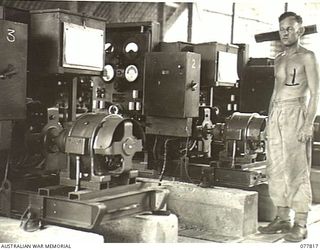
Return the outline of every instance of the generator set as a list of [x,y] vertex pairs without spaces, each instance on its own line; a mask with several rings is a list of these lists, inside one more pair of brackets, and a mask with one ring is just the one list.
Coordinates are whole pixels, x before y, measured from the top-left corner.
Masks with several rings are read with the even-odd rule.
[[[242,102],[243,70],[248,60],[247,45],[231,45],[214,42],[197,44],[179,42],[173,43],[159,42],[159,23],[152,22],[108,24],[105,20],[59,9],[18,12],[0,20],[1,32],[0,49],[3,56],[0,65],[0,80],[5,94],[0,101],[0,214],[20,218],[24,229],[30,231],[36,230],[44,223],[52,223],[94,231],[100,224],[113,219],[149,211],[158,214],[166,214],[166,198],[169,192],[160,182],[164,179],[195,183],[205,187],[223,186],[241,188],[253,187],[265,182],[265,129],[267,117],[258,111],[242,112]],[[149,177],[159,179],[156,183],[140,181],[141,177]]]
[[256,112],[246,113],[240,111],[240,88],[243,83],[239,76],[242,76],[243,63],[245,57],[244,46],[226,45],[215,42],[201,44],[179,43],[168,43],[160,42],[160,51],[146,54],[146,82],[144,91],[146,128],[148,147],[148,167],[152,166],[160,175],[160,180],[164,177],[173,177],[178,180],[196,183],[202,186],[226,186],[244,188],[249,188],[266,182],[265,130],[267,117]]
[[[146,145],[144,129],[139,122],[119,111],[119,105],[111,104],[102,106],[102,99],[99,106],[93,105],[97,100],[97,93],[104,94],[96,86],[93,79],[98,76],[103,77],[105,66],[105,46],[107,29],[105,20],[87,16],[60,9],[17,12],[0,20],[1,32],[0,48],[2,57],[0,68],[0,80],[3,86],[4,97],[0,104],[1,183],[0,194],[0,213],[7,216],[21,218],[21,227],[28,231],[35,231],[45,223],[50,223],[90,230],[96,230],[101,224],[113,219],[149,211],[159,214],[166,213],[166,202],[167,190],[155,184],[137,182],[138,170],[134,169],[133,158],[137,152],[142,152]],[[4,13],[11,13],[16,10],[2,7]],[[29,16],[20,20],[22,13]]]

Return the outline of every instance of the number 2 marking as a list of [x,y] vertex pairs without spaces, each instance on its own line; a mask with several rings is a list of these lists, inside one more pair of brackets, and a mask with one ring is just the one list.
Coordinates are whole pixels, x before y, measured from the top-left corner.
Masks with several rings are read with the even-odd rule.
[[195,59],[192,59],[192,68],[196,68],[196,63]]

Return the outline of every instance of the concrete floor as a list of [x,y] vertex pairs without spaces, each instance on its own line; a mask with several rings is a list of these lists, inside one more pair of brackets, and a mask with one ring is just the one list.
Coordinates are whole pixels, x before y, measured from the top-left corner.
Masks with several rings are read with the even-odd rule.
[[[258,232],[254,234],[246,236],[242,238],[237,238],[227,237],[211,234],[207,231],[201,231],[196,229],[192,229],[186,230],[183,229],[179,231],[178,243],[183,243],[237,243],[287,243],[283,238],[284,234],[269,235],[261,234]],[[313,204],[312,209],[309,215],[308,224],[308,238],[300,243],[309,243],[311,244],[320,243],[320,235],[319,237],[320,227],[320,204]],[[258,222],[259,226],[264,226],[268,224],[268,222]],[[307,248],[316,248],[320,247],[320,244],[316,247],[304,247]]]
[[[243,238],[233,239],[229,238],[224,240],[222,236],[220,239],[216,236],[212,236],[212,239],[200,239],[198,235],[198,238],[187,237],[185,236],[179,235],[178,239],[180,244],[181,243],[216,243],[218,242],[223,243],[221,242],[228,243],[288,243],[283,240],[283,234],[273,235],[263,235],[259,233],[255,233],[257,234],[250,235]],[[320,243],[320,239],[319,235],[320,229],[320,221],[313,223],[308,227],[308,238],[302,242],[300,243]],[[265,223],[258,223],[262,225],[267,224]],[[318,247],[320,247],[319,244]]]
[[104,243],[104,237],[95,233],[86,232],[53,225],[46,225],[44,230],[38,230],[34,232],[27,232],[20,228],[20,220],[0,216],[0,244],[0,248],[2,248],[1,243],[47,243],[45,244],[54,243],[68,243],[72,244],[81,242],[82,239],[85,239],[86,243],[89,244]]
[[[103,243],[103,238],[101,235],[75,230],[49,225],[47,229],[36,233],[30,233],[22,231],[19,227],[20,221],[15,219],[0,217],[0,243],[7,242],[18,242],[22,243],[39,242],[58,242],[79,243],[83,242],[87,245],[88,243],[93,244],[99,244]],[[240,238],[234,237],[228,237],[217,235],[213,232],[200,230],[196,228],[185,228],[179,224],[180,231],[179,229],[178,243],[286,243],[282,238],[283,234],[271,235],[265,235],[257,233]],[[310,243],[315,244],[320,242],[319,231],[320,233],[320,204],[314,204],[310,213],[308,223],[308,228],[309,238],[301,243]],[[266,222],[260,222],[259,225],[264,225],[269,224]]]

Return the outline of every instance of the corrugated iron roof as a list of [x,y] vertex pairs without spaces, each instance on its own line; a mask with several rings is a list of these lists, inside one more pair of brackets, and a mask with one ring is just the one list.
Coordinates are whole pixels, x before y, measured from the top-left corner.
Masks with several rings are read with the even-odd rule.
[[[103,18],[108,22],[129,22],[152,21],[158,21],[158,5],[161,3],[155,2],[123,2],[79,1],[28,1],[0,0],[0,5],[8,7],[12,7],[27,10],[55,9],[57,8],[70,10],[76,12],[85,13],[85,14]],[[165,6],[166,11],[168,20],[174,12],[175,8],[171,6]],[[176,5],[179,6],[179,3]]]

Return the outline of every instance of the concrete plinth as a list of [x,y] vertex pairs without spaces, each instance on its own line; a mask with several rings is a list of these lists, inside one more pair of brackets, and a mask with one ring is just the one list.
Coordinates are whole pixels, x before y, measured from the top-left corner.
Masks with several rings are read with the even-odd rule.
[[137,215],[133,217],[128,217],[111,221],[105,224],[100,226],[99,233],[103,234],[105,238],[105,242],[111,243],[176,243],[178,240],[178,221],[177,217],[173,214],[167,215],[159,215],[145,214],[143,215]]
[[247,189],[249,190],[258,192],[258,221],[263,222],[269,222],[273,221],[276,216],[277,210],[277,209],[274,205],[271,199],[268,188],[268,184],[261,184],[254,187]]
[[320,169],[315,169],[313,168],[311,169],[310,178],[312,190],[312,194],[313,202],[316,203],[320,203]]
[[193,227],[195,226],[205,230],[210,230],[215,232],[219,235],[238,237],[242,237],[256,232],[258,220],[258,193],[253,191],[247,191],[236,189],[216,187],[214,188],[202,188],[195,185],[178,182],[163,182],[162,185],[170,190],[167,206],[168,210],[177,215],[179,219],[179,222]]
[[104,242],[103,236],[95,233],[88,232],[67,228],[51,225],[46,225],[44,229],[39,230],[32,232],[27,232],[20,228],[20,220],[3,217],[0,217],[0,243],[6,242],[7,243],[43,243],[50,244],[48,243],[61,244],[66,244],[73,243],[78,244],[82,242],[89,244],[96,244]]

